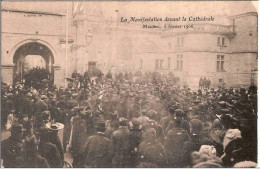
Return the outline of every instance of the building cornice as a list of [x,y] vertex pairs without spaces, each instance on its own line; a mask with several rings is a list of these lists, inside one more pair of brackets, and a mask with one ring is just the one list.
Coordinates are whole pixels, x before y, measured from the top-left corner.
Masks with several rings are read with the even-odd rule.
[[227,18],[232,19],[240,18],[250,16],[258,16],[258,13],[256,12],[249,12],[241,14],[240,14],[227,17]]

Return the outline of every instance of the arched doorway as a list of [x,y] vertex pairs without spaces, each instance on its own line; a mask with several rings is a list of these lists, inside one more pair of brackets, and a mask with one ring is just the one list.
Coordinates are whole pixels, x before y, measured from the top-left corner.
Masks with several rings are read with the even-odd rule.
[[49,79],[53,82],[54,75],[53,70],[54,72],[53,66],[54,62],[54,58],[53,54],[49,48],[45,45],[37,42],[29,42],[20,46],[15,52],[13,58],[14,68],[13,77],[14,83],[18,81],[23,82],[24,82],[25,75],[32,69],[35,68],[41,68],[45,69],[49,71],[50,75]]

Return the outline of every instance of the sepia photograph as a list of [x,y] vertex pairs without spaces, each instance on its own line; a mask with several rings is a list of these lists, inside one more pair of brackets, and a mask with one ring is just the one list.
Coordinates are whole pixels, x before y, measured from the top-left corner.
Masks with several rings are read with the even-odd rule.
[[257,168],[258,150],[257,124],[258,54],[258,1],[1,1],[1,142],[0,151],[1,168]]

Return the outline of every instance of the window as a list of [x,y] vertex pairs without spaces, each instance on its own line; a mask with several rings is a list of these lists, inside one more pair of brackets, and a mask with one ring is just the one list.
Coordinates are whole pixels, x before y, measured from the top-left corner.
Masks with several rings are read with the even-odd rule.
[[178,37],[177,40],[177,46],[182,46],[184,43],[184,37]]
[[160,60],[160,69],[162,69],[163,65],[163,60]]
[[163,60],[161,59],[156,59],[155,62],[155,69],[162,69],[163,67]]
[[143,61],[144,60],[140,59],[140,69],[144,68],[143,67]]
[[217,44],[217,45],[221,46],[225,46],[225,38],[223,37],[218,37]]
[[217,55],[217,71],[225,71],[224,66],[224,61],[225,63],[224,56],[225,55]]
[[155,61],[155,69],[159,69],[159,60],[157,58]]
[[177,71],[178,70],[182,70],[183,68],[183,55],[177,55],[176,66]]
[[171,65],[171,59],[172,58],[168,57],[168,69],[170,69]]

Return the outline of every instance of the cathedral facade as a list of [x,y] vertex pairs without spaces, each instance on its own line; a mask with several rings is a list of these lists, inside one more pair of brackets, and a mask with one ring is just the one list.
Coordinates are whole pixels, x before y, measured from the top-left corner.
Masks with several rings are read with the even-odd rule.
[[[242,85],[247,86],[257,81],[257,12],[250,10],[239,13],[214,16],[219,20],[212,22],[208,21],[198,22],[192,20],[182,24],[182,27],[174,26],[170,21],[150,22],[146,24],[136,22],[130,23],[122,22],[122,17],[126,18],[126,10],[128,4],[120,4],[105,10],[105,6],[97,2],[73,3],[59,2],[54,10],[28,9],[21,9],[21,5],[12,6],[7,2],[2,7],[2,81],[12,84],[15,78],[23,75],[23,60],[29,55],[39,55],[43,57],[46,63],[46,68],[52,72],[55,84],[59,87],[65,85],[65,78],[75,71],[82,74],[87,70],[97,67],[105,73],[110,71],[114,74],[121,72],[134,72],[138,71],[147,72],[157,71],[163,74],[171,72],[180,79],[180,84],[187,84],[192,87],[197,87],[200,77],[211,79],[212,86],[218,86],[224,83],[228,86],[238,87]],[[146,26],[162,26],[161,28]],[[194,14],[193,19],[197,19]]]

